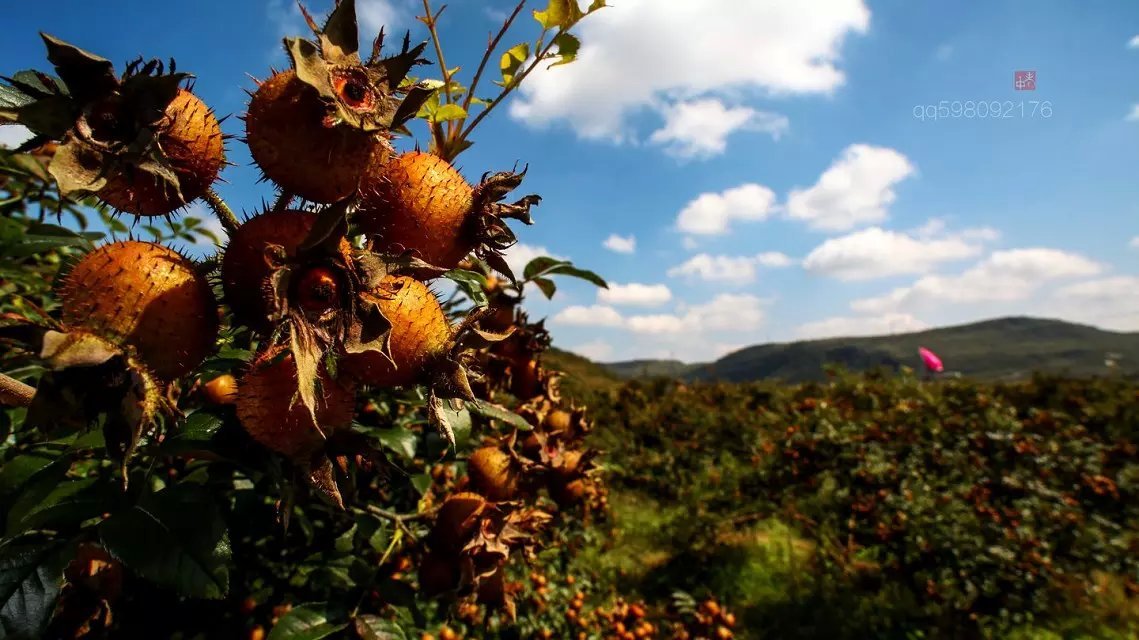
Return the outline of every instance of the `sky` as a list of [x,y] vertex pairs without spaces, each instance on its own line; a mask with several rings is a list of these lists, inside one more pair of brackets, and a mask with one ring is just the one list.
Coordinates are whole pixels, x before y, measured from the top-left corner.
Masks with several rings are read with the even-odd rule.
[[[533,317],[546,317],[556,345],[603,362],[647,357],[707,361],[753,343],[902,332],[1010,315],[1058,318],[1120,331],[1139,329],[1139,3],[1011,0],[951,4],[902,0],[613,0],[574,29],[583,42],[576,62],[538,71],[473,133],[475,144],[456,162],[469,180],[522,163],[530,167],[519,193],[540,193],[532,227],[515,223],[520,241],[508,254],[515,266],[538,254],[565,258],[608,279],[608,291],[563,277],[552,301],[533,290],[525,303]],[[120,0],[104,3],[20,3],[6,14],[0,74],[46,65],[39,29],[122,63],[139,56],[170,58],[196,76],[196,92],[220,114],[242,114],[252,82],[287,64],[279,39],[307,33],[296,6],[283,0],[202,1],[172,3]],[[487,41],[514,3],[451,0],[439,26],[446,60],[468,82]],[[421,1],[357,0],[363,32],[412,33],[413,41],[425,40]],[[253,212],[270,192],[236,139],[219,192],[237,209]],[[503,40],[506,47],[536,37],[538,23],[523,17]],[[0,143],[18,141],[20,131],[0,126]],[[331,9],[331,0],[305,3],[316,16]],[[243,124],[234,116],[222,127],[240,136]]]

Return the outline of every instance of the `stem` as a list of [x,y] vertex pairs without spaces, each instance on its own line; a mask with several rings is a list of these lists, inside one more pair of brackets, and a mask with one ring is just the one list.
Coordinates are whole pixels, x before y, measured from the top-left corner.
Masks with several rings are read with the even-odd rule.
[[15,407],[26,407],[30,405],[35,393],[35,388],[11,377],[4,374],[0,374],[0,404]]
[[[429,0],[422,0],[426,16],[425,23],[429,30],[441,72],[444,85],[443,90],[445,94],[444,99],[448,105],[453,103],[450,87],[451,79],[444,57],[440,39],[436,27],[438,18],[446,8],[446,5],[441,6],[438,12],[432,15],[429,4]],[[449,138],[452,133],[452,125],[450,120],[447,124],[447,132]]]
[[[479,83],[483,72],[486,66],[502,38],[504,37],[512,23],[520,12],[525,7],[526,0],[521,0],[506,20],[497,34],[490,42],[477,68],[476,72],[468,89],[467,95],[462,106],[465,112],[467,111],[474,97],[475,90]],[[460,126],[466,121],[462,120],[458,122]]]
[[553,40],[543,47],[542,42],[546,33],[539,38],[539,50],[533,62],[519,75],[515,76],[512,83],[483,110],[458,136],[458,140],[465,140],[472,130],[508,95],[544,60],[554,44]]
[[231,209],[217,193],[212,189],[208,189],[203,198],[207,204],[217,217],[226,231],[231,237],[241,224]]
[[390,521],[408,537],[412,540],[417,540],[418,538],[410,529],[406,523],[427,518],[433,516],[437,509],[433,509],[423,512],[411,514],[400,514],[379,508],[373,505],[367,505],[362,509],[370,514]]

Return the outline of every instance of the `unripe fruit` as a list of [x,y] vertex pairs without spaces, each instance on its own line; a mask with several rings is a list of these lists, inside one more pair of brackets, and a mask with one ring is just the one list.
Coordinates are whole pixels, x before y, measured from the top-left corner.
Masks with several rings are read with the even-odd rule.
[[101,246],[84,256],[68,274],[60,291],[65,326],[84,328],[117,344],[133,346],[143,363],[160,378],[171,380],[186,374],[198,365],[212,351],[218,330],[217,304],[206,278],[198,273],[190,260],[161,245],[148,242],[122,241]]
[[304,211],[281,211],[261,214],[249,219],[233,233],[226,248],[222,264],[222,281],[225,301],[232,311],[236,322],[261,330],[268,330],[266,316],[272,311],[270,294],[267,280],[272,271],[267,259],[266,250],[272,245],[279,245],[284,251],[286,259],[295,258],[297,249],[306,239],[316,220],[317,214]]
[[488,506],[487,500],[478,494],[470,492],[461,492],[448,497],[439,510],[436,521],[430,533],[430,542],[433,548],[446,553],[458,553],[475,531],[479,521],[479,517]]
[[183,200],[179,200],[175,192],[151,174],[141,171],[116,171],[108,173],[106,185],[97,192],[98,197],[111,206],[121,211],[144,216],[165,215],[202,196],[217,178],[225,161],[223,140],[219,122],[207,105],[191,92],[181,89],[165,110],[165,118],[159,122],[158,143],[167,161],[177,177]]
[[237,395],[237,382],[234,376],[230,374],[224,374],[207,382],[202,388],[206,402],[215,405],[235,404]]
[[239,386],[236,404],[237,413],[242,425],[252,438],[269,448],[294,460],[306,459],[322,447],[328,434],[337,429],[350,426],[355,410],[355,390],[351,384],[343,380],[334,380],[322,371],[319,377],[320,384],[316,401],[316,426],[309,411],[298,398],[294,400],[298,390],[297,370],[293,357],[290,353],[278,361],[256,367],[243,377]]
[[360,206],[356,219],[365,233],[378,235],[378,250],[392,252],[414,250],[422,260],[446,270],[454,267],[478,244],[470,218],[474,202],[474,191],[460,173],[444,159],[436,155],[422,152],[409,152],[383,162],[373,162],[360,179]]
[[467,468],[472,488],[492,501],[505,501],[514,499],[518,492],[520,480],[520,470],[508,454],[495,446],[486,446],[473,452],[468,460]]
[[451,327],[436,296],[420,281],[404,276],[386,276],[374,291],[361,294],[362,300],[374,303],[391,324],[388,342],[392,361],[377,351],[344,355],[340,360],[342,368],[365,384],[376,386],[401,386],[422,382],[434,363],[443,357],[450,345]]
[[[326,123],[327,108],[317,90],[298,79],[294,70],[288,70],[276,74],[261,84],[250,101],[246,118],[246,136],[251,155],[266,176],[287,191],[317,203],[332,203],[352,194],[370,157],[380,144],[376,134],[347,126],[334,126]],[[339,87],[342,92],[356,91],[351,84]]]
[[569,431],[571,424],[572,414],[564,410],[558,409],[549,413],[546,417],[544,422],[544,426],[547,431],[554,432],[560,432]]

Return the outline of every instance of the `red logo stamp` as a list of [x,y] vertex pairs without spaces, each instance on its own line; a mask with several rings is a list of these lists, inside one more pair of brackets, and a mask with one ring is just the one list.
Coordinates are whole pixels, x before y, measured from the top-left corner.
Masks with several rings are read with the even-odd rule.
[[1014,78],[1014,89],[1019,91],[1028,90],[1035,90],[1036,86],[1036,71],[1015,71]]

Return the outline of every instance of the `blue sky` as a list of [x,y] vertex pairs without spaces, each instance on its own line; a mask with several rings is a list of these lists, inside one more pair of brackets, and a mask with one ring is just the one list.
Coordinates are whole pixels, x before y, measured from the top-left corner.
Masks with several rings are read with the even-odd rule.
[[[549,317],[556,344],[604,361],[649,356],[704,361],[746,344],[811,337],[879,334],[1016,314],[1056,317],[1118,330],[1139,330],[1139,205],[1135,188],[1139,154],[1139,4],[1120,0],[1102,3],[1008,1],[953,4],[891,0],[704,0],[612,0],[613,6],[586,19],[577,30],[584,44],[577,63],[533,75],[520,93],[484,122],[458,163],[469,178],[522,161],[531,166],[523,189],[543,195],[533,227],[521,228],[512,261],[547,252],[597,271],[614,284],[608,293],[565,279],[553,301],[530,298],[531,313]],[[4,72],[46,65],[37,31],[44,30],[122,63],[139,55],[177,58],[180,68],[197,74],[197,92],[221,114],[242,114],[251,80],[285,64],[279,37],[306,32],[294,6],[281,0],[166,3],[120,0],[111,6],[98,3],[23,3],[5,15]],[[488,36],[512,3],[453,0],[440,25],[448,62],[468,81]],[[220,192],[238,209],[252,210],[269,193],[236,140]],[[358,0],[363,28],[426,34],[414,18],[423,8],[406,0]],[[534,38],[536,23],[526,18],[506,37],[507,45]],[[1036,90],[1014,90],[1015,71],[1036,72]],[[330,0],[307,3],[316,15],[328,11]],[[230,118],[226,131],[241,134],[241,120]]]

